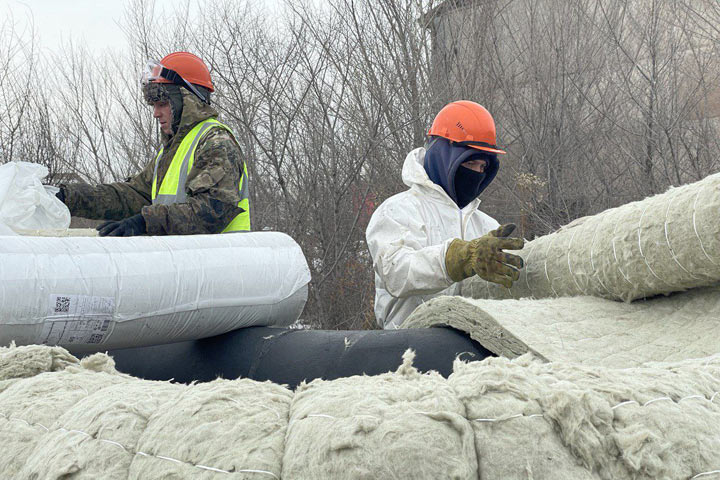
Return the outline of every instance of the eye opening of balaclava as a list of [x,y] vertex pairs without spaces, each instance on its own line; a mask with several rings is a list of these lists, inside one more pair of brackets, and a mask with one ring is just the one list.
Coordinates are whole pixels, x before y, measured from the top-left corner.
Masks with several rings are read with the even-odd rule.
[[183,100],[179,85],[151,82],[143,85],[143,95],[147,104],[151,106],[158,102],[166,101],[170,103],[171,109],[173,115],[172,126],[173,133],[176,133],[178,130],[183,109]]
[[[499,163],[495,154],[464,146],[459,145],[441,137],[430,137],[427,144],[424,162],[424,167],[431,181],[442,187],[451,199],[462,209],[479,196],[495,178],[499,167]],[[479,173],[460,165],[466,161],[480,159],[485,160],[487,164],[484,173]]]
[[[155,102],[166,101],[170,103],[171,109],[173,116],[172,127],[173,133],[177,133],[180,123],[182,115],[184,103],[180,85],[163,83],[150,82],[143,85],[143,95],[145,100],[148,105],[152,106]],[[195,88],[199,90],[205,97],[207,105],[210,105],[210,90],[202,86],[195,85]]]

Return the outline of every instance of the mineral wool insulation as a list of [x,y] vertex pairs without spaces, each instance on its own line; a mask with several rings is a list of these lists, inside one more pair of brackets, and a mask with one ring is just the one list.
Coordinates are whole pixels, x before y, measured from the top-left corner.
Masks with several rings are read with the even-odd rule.
[[671,189],[664,193],[602,212],[597,215],[581,218],[551,234],[530,241],[520,253],[526,264],[519,279],[510,289],[486,282],[476,277],[463,283],[461,296],[476,298],[540,298],[581,295],[588,295],[626,301],[708,285],[720,282],[720,174],[715,174],[695,183]]
[[373,478],[454,479],[709,479],[720,467],[720,356],[627,369],[540,362],[527,355],[514,360],[494,358],[472,363],[455,362],[453,374],[447,380],[434,373],[420,374],[412,365],[412,352],[407,352],[399,371],[372,377],[353,377],[331,381],[316,380],[293,391],[278,385],[247,380],[217,380],[206,384],[184,385],[140,380],[116,372],[111,359],[102,353],[79,361],[60,348],[33,346],[0,348],[0,471],[4,478],[61,478],[148,479],[156,478],[243,479],[369,479]]
[[420,306],[406,319],[401,328],[426,328],[447,325],[467,333],[480,344],[497,355],[514,358],[530,351],[546,361],[622,367],[638,366],[651,361],[676,361],[709,356],[720,352],[720,341],[717,334],[720,315],[720,287],[707,287],[651,299],[625,303],[593,297],[568,297],[534,300],[481,300],[444,296],[433,299]]

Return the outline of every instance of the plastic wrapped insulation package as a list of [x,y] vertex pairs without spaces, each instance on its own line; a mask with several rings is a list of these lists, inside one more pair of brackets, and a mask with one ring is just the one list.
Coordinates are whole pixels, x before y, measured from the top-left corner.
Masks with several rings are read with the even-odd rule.
[[237,234],[124,238],[94,237],[2,237],[0,244],[0,343],[60,345],[74,352],[104,351],[109,349],[168,343],[213,336],[246,326],[288,326],[298,319],[305,305],[310,274],[306,260],[298,244],[287,235],[275,231]]
[[0,166],[0,235],[12,235],[11,229],[66,229],[70,226],[71,216],[69,210],[55,195],[58,189],[54,187],[44,186],[42,182],[49,173],[45,166],[39,164],[24,162],[8,162]]

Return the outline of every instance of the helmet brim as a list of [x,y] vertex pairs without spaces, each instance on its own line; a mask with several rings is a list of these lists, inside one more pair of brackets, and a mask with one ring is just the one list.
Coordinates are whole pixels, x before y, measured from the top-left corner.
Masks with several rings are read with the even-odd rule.
[[467,145],[468,147],[479,150],[491,153],[498,154],[506,154],[507,152],[503,150],[500,149],[483,146],[475,145]]

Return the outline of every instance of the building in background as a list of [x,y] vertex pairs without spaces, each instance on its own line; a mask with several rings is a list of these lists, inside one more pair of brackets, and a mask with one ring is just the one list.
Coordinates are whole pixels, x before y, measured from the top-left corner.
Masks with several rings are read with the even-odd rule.
[[429,29],[432,45],[432,80],[436,107],[464,97],[487,106],[497,122],[499,144],[508,147],[497,182],[484,195],[483,208],[522,225],[525,235],[544,234],[576,218],[666,190],[668,186],[695,181],[720,169],[720,139],[717,120],[720,116],[720,55],[712,18],[720,18],[718,3],[707,0],[683,1],[641,0],[446,0],[424,14],[420,23]]

